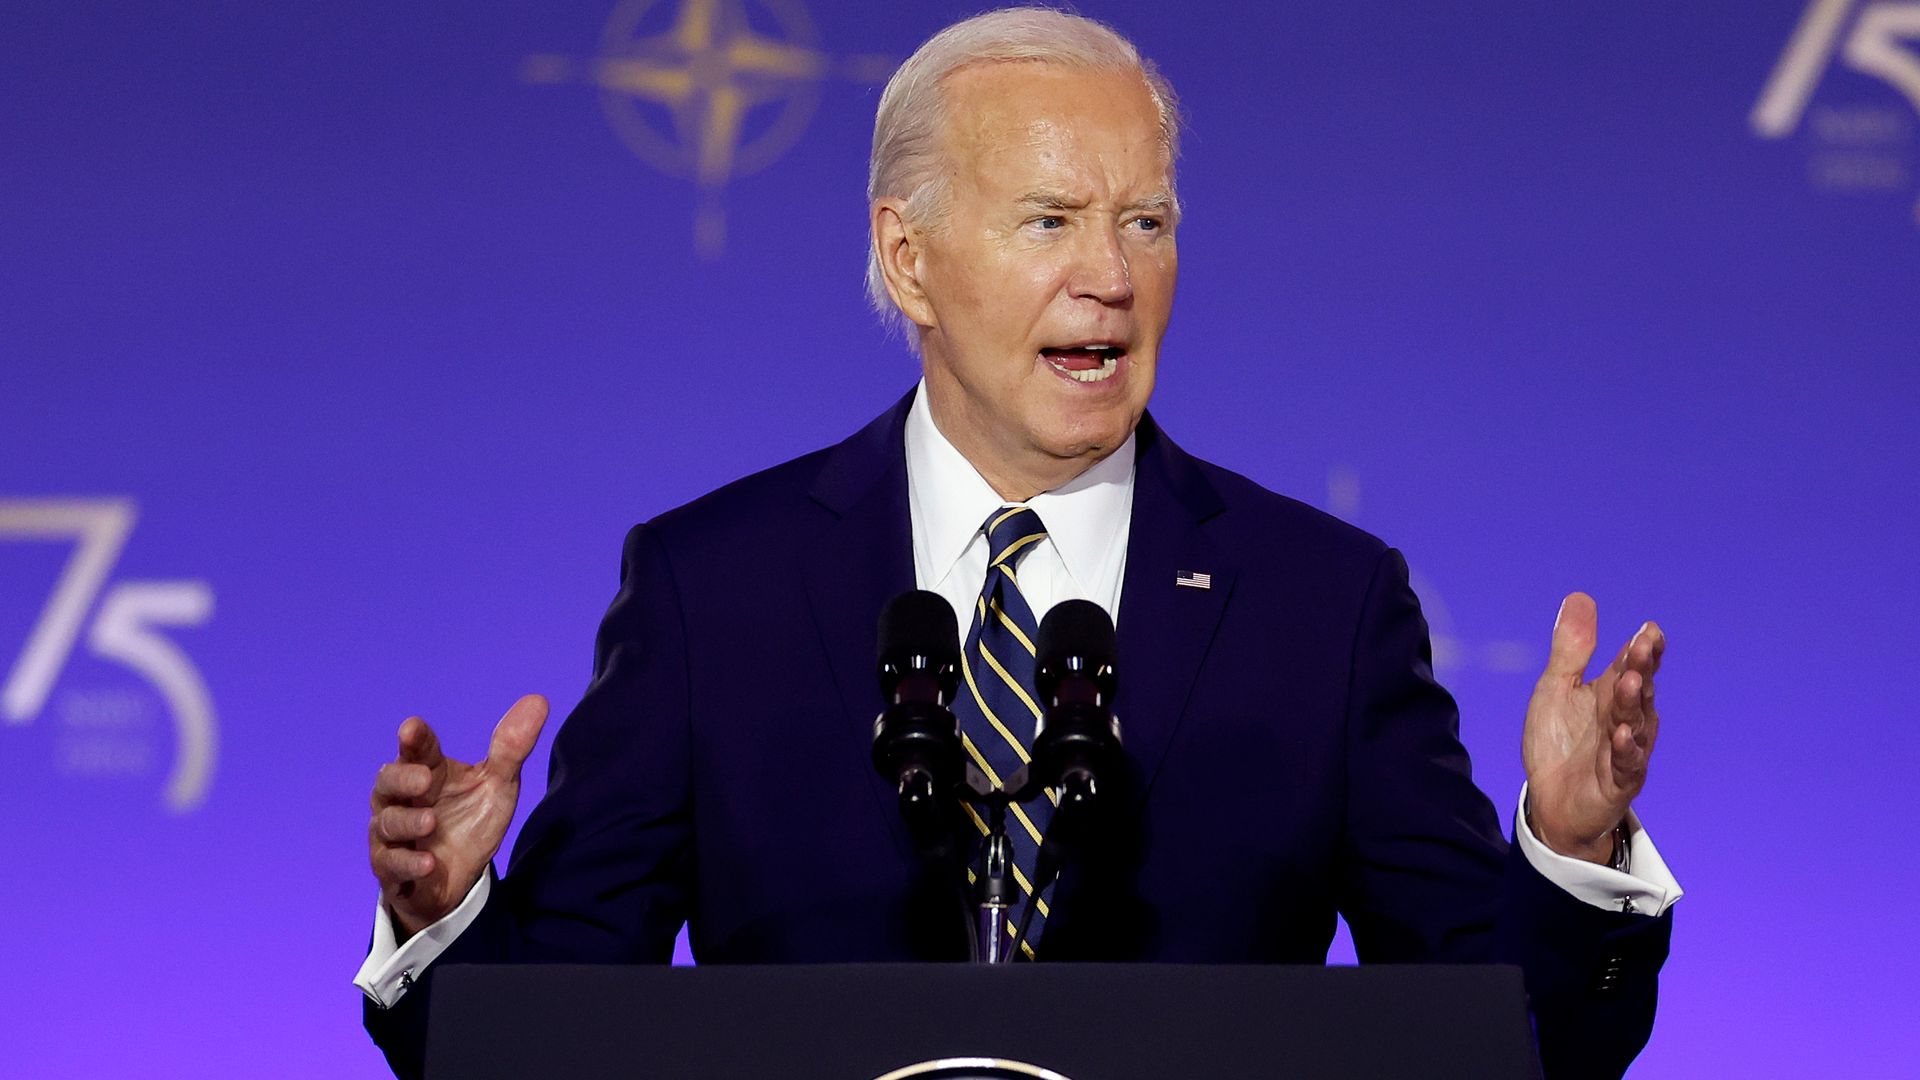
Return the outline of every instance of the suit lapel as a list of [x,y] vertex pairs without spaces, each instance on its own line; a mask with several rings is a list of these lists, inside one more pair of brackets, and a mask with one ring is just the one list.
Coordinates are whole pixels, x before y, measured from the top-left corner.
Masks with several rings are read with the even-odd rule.
[[[1218,494],[1193,461],[1162,434],[1149,416],[1138,429],[1134,501],[1118,631],[1120,686],[1115,701],[1125,747],[1138,768],[1141,794],[1145,796],[1178,725],[1234,584],[1236,569],[1201,527],[1225,508]],[[1207,575],[1205,588],[1198,587],[1194,574]],[[1194,585],[1176,584],[1183,575]]]
[[863,772],[871,778],[877,803],[900,843],[908,842],[890,791],[868,762],[872,721],[880,708],[876,669],[876,625],[884,604],[915,585],[905,464],[904,425],[912,393],[853,437],[833,448],[808,494],[837,517],[812,542],[803,573],[809,602],[842,704]]

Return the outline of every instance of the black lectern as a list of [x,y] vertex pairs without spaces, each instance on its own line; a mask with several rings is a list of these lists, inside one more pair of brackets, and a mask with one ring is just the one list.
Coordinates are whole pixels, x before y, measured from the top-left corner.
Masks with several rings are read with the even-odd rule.
[[801,965],[772,967],[451,966],[437,973],[428,1034],[427,1076],[432,1080],[538,1077],[827,1080],[956,1080],[961,1077],[1043,1077],[1070,1080],[1200,1080],[1217,1077],[1535,1078],[1540,1074],[1518,968],[1498,966],[1209,966],[1046,964]]

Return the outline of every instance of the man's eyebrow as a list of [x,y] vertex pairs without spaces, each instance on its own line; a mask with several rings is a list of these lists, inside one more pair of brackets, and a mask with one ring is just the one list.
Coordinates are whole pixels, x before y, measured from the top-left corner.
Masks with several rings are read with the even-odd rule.
[[1148,211],[1166,214],[1172,212],[1176,205],[1174,199],[1169,193],[1163,192],[1144,197],[1129,204],[1122,210],[1129,211]]
[[1054,210],[1079,209],[1087,205],[1086,200],[1074,198],[1057,192],[1033,191],[1025,194],[1015,201],[1019,206],[1032,208]]
[[[1016,200],[1017,205],[1026,208],[1046,210],[1074,210],[1081,209],[1088,205],[1088,200],[1055,192],[1033,191],[1025,194]],[[1147,211],[1165,214],[1173,211],[1176,204],[1170,193],[1160,192],[1136,200],[1121,208],[1123,212]]]

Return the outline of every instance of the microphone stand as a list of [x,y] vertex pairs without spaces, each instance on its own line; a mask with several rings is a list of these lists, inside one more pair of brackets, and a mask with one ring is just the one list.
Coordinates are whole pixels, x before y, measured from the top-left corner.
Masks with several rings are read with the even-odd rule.
[[1063,851],[1059,835],[1072,830],[1056,830],[1063,809],[1074,815],[1078,807],[1090,801],[1094,793],[1092,777],[1083,773],[1063,778],[1060,804],[1042,837],[1035,865],[1035,879],[1010,943],[1003,932],[1014,924],[1011,916],[1020,896],[1013,874],[1012,845],[1006,830],[1007,808],[1017,802],[1045,796],[1044,791],[1026,782],[1027,770],[1024,766],[1013,777],[1014,790],[990,790],[975,770],[970,769],[975,805],[985,805],[987,829],[973,870],[975,935],[974,960],[986,963],[1017,962],[1041,894],[1058,874]]
[[996,792],[988,798],[988,834],[983,840],[979,867],[976,872],[975,893],[976,925],[975,957],[977,961],[991,964],[1006,963],[1012,959],[1002,928],[1008,925],[1015,894],[1015,883],[1012,877],[1012,847],[1005,828],[1007,800],[1003,793]]
[[[1013,939],[1008,951],[1011,958],[1017,959],[1028,934],[1042,894],[1060,873],[1067,853],[1065,838],[1075,834],[1074,822],[1093,807],[1098,792],[1094,776],[1085,770],[1069,770],[1062,778],[1057,790],[1059,801],[1043,834],[1036,857],[1031,893],[1024,907]],[[1070,823],[1062,828],[1063,818]]]

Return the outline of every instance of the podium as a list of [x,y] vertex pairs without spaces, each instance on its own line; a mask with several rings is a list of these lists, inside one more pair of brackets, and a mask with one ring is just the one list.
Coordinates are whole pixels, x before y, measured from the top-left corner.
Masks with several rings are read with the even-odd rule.
[[1216,966],[1045,963],[1002,965],[891,964],[693,967],[455,965],[436,972],[426,1056],[428,1080],[547,1077],[665,1080],[948,1080],[1033,1077],[1057,1080],[1203,1080],[1216,1077],[1538,1078],[1539,1070],[1520,971],[1507,966]]

